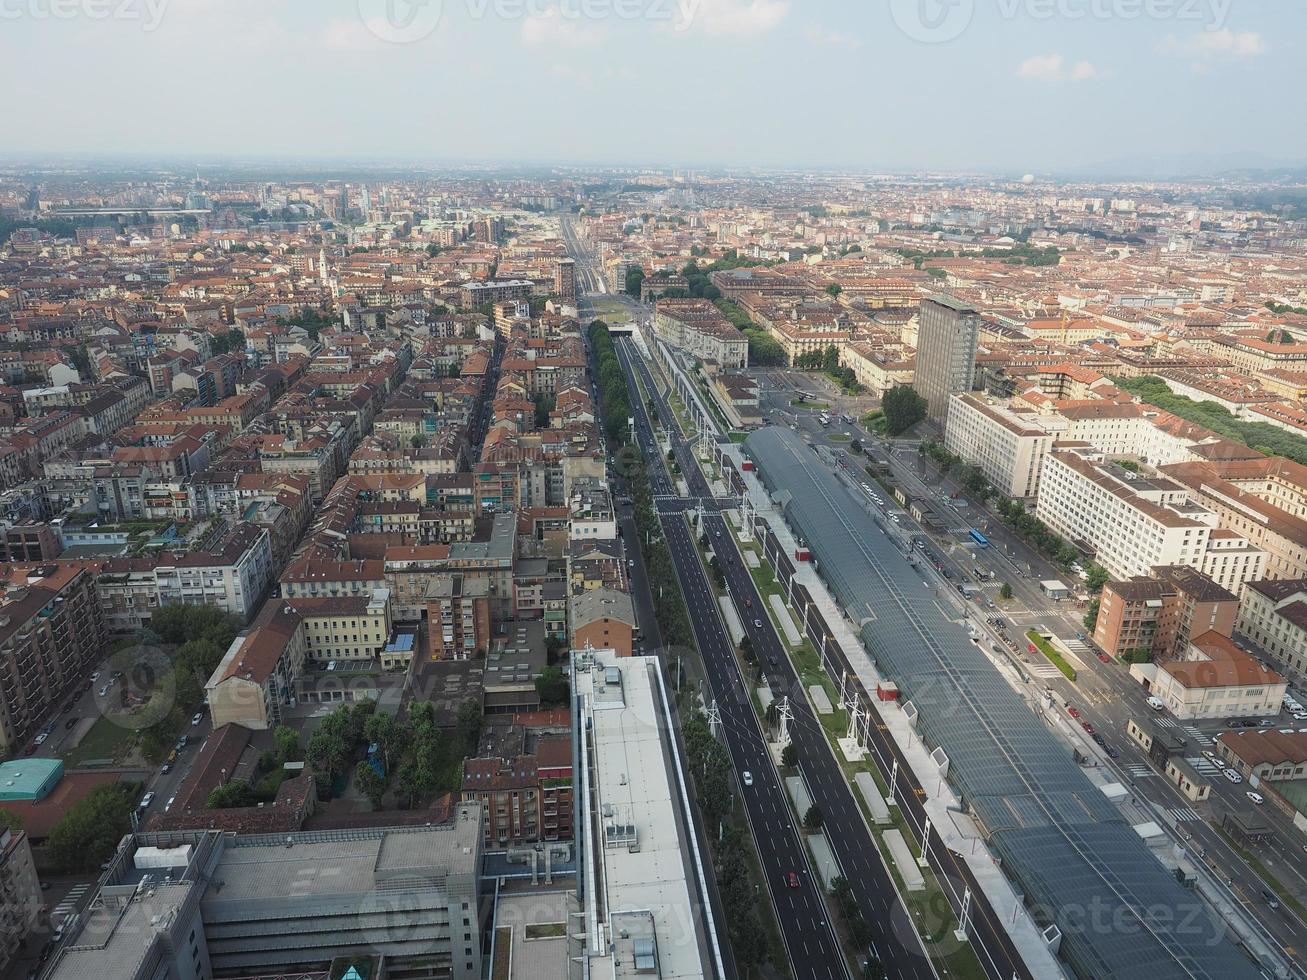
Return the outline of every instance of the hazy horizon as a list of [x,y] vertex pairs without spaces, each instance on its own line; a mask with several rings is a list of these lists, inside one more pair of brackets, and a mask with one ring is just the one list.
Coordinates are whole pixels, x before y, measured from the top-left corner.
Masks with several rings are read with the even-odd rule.
[[1240,0],[895,0],[850,9],[836,0],[367,0],[326,0],[311,7],[278,0],[30,0],[0,1],[0,76],[12,93],[6,154],[12,158],[333,159],[535,162],[547,166],[664,166],[1008,174],[1204,173],[1245,167],[1296,168],[1307,165],[1307,131],[1285,123],[1307,74],[1299,38],[1307,37],[1307,6]]

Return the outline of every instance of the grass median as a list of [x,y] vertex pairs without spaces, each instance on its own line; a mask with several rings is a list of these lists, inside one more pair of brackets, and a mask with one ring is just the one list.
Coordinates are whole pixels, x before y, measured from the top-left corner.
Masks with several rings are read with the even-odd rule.
[[1029,640],[1065,676],[1072,681],[1077,680],[1077,672],[1048,642],[1041,634],[1034,630],[1029,630],[1026,635]]

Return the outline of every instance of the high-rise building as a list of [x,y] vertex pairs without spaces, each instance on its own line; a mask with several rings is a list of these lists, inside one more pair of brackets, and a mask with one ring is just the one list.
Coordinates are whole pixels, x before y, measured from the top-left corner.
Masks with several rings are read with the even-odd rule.
[[573,259],[565,257],[559,259],[556,266],[554,291],[560,300],[567,301],[574,300],[576,295],[575,263]]
[[36,926],[41,913],[42,897],[29,840],[23,831],[0,828],[0,971],[8,970],[18,955],[27,937]]
[[981,318],[975,309],[951,297],[936,296],[921,301],[919,320],[917,354],[914,384],[916,391],[928,401],[928,417],[943,427],[946,420],[951,395],[972,390],[975,378],[975,356],[978,342]]

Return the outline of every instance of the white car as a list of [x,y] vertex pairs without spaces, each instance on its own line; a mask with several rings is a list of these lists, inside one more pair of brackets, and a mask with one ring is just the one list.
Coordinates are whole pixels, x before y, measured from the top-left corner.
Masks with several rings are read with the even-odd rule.
[[1227,779],[1228,779],[1233,783],[1238,784],[1242,782],[1242,776],[1237,771],[1232,768],[1227,768],[1224,772]]
[[155,793],[151,790],[143,796],[138,806],[138,809],[143,810],[148,809],[155,797]]
[[755,619],[753,622],[755,629],[763,629],[763,624],[760,619]]
[[169,811],[175,799],[175,796],[169,798],[165,804],[165,812]]
[[1259,793],[1252,791],[1247,791],[1245,794],[1248,799],[1255,804],[1261,806],[1264,802],[1264,798]]
[[198,712],[191,718],[191,723],[192,727],[196,727],[202,722],[203,718],[203,712]]
[[745,786],[751,787],[753,784],[753,779],[751,771],[744,771],[742,774],[742,780]]
[[108,696],[107,695],[112,686],[112,682],[103,686],[99,690],[99,696],[102,697]]
[[48,733],[42,732],[37,735],[33,741],[33,745],[42,745],[48,738]]

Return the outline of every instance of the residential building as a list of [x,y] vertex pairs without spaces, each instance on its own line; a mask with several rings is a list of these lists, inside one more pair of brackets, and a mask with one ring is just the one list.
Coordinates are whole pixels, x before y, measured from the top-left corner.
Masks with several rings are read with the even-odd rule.
[[96,592],[93,572],[77,563],[54,563],[35,565],[16,565],[0,570],[0,754],[15,753],[42,729],[62,700],[77,690],[104,655],[109,644],[108,633]]
[[217,728],[230,723],[257,730],[269,729],[280,723],[284,709],[294,697],[294,682],[304,669],[306,646],[304,620],[289,604],[271,599],[251,628],[235,638],[206,684],[206,690],[213,726]]
[[913,385],[916,392],[927,400],[929,418],[943,428],[953,394],[973,390],[976,373],[975,357],[978,344],[981,317],[974,308],[951,297],[941,295],[921,300],[917,355]]
[[466,660],[485,653],[491,642],[490,583],[488,578],[453,574],[433,579],[427,593],[428,656],[432,660]]
[[1150,690],[1177,719],[1192,720],[1274,716],[1280,710],[1287,683],[1281,675],[1264,667],[1248,653],[1238,647],[1230,637],[1209,631],[1192,640],[1182,657],[1155,664],[1134,664],[1131,669],[1131,676],[1146,682]]
[[1093,640],[1102,650],[1114,656],[1147,654],[1159,658],[1180,655],[1188,646],[1191,637],[1212,631],[1228,636],[1232,634],[1239,606],[1236,596],[1193,568],[1186,566],[1167,566],[1153,569],[1153,577],[1137,577],[1122,581],[1109,581],[1103,588]]
[[461,791],[461,800],[481,802],[484,813],[484,846],[488,849],[499,849],[544,841],[569,840],[572,835],[572,782],[573,768],[571,739],[558,735],[542,735],[535,739],[535,751],[506,759],[494,757],[469,758],[464,761]]
[[256,611],[273,578],[271,542],[267,529],[241,522],[213,550],[184,553],[163,553],[154,571],[159,604],[188,603],[214,605],[248,622]]
[[952,404],[948,411],[944,446],[967,463],[979,466],[989,483],[1002,495],[1014,499],[1028,499],[1036,496],[1044,457],[1052,449],[1059,430],[1065,427],[1059,420],[1017,408],[1005,407],[983,396],[961,393],[952,396]]
[[0,972],[7,972],[17,959],[27,938],[38,925],[43,911],[43,898],[28,837],[22,830],[0,827]]
[[1239,632],[1256,643],[1290,676],[1301,679],[1307,676],[1307,579],[1275,580],[1248,581],[1244,586],[1240,600],[1237,625]]
[[613,649],[619,656],[628,657],[633,655],[636,622],[633,603],[629,594],[610,589],[601,588],[575,595],[570,599],[569,618],[573,649]]

